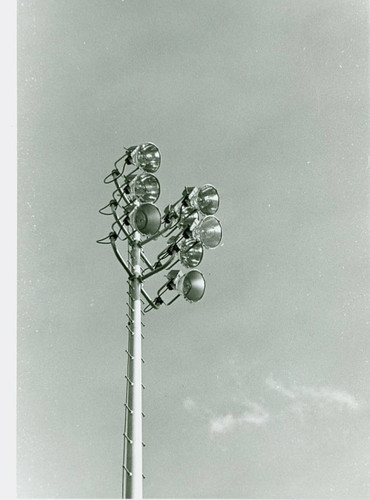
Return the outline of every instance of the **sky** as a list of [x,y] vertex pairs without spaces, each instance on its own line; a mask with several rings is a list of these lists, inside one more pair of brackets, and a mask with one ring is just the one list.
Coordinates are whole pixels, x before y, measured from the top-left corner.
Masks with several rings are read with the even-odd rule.
[[[222,199],[218,215],[223,227],[223,245],[207,252],[199,267],[207,282],[205,297],[194,305],[180,299],[145,316],[144,343],[144,496],[148,498],[354,498],[370,497],[369,282],[369,135],[368,131],[369,9],[366,1],[334,0],[245,0],[18,0],[18,230],[17,443],[17,494],[24,498],[118,498],[121,493],[122,438],[126,336],[126,276],[110,248],[95,243],[109,233],[111,221],[97,212],[111,200],[111,188],[102,182],[126,147],[151,141],[161,149],[162,163],[157,175],[161,185],[160,209],[177,200],[185,186],[215,185]],[[164,281],[164,276],[149,281],[145,288],[152,296]],[[162,241],[149,246],[147,256],[153,260]]]

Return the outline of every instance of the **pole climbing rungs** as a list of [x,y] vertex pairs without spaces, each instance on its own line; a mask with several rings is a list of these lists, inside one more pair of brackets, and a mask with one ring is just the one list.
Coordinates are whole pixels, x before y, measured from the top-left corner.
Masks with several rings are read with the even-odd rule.
[[127,475],[123,474],[122,486],[124,494],[138,489],[137,493],[141,495],[141,487],[138,486],[145,477],[143,473],[140,443],[145,447],[142,437],[142,421],[145,414],[142,410],[142,390],[146,388],[142,383],[142,365],[145,361],[142,357],[142,330],[144,326],[144,318],[142,314],[142,306],[145,302],[140,295],[141,291],[140,267],[139,263],[140,255],[140,237],[138,233],[129,242],[128,265],[131,275],[129,275],[127,289],[128,297],[123,297],[128,306],[123,312],[126,316],[124,322],[128,332],[128,344],[123,348],[129,357],[125,360],[127,364],[127,371],[123,373],[126,380],[126,398],[122,400],[125,422],[125,426],[122,430],[124,434],[124,458],[121,463],[125,463]]
[[128,470],[128,468],[124,465],[122,466],[130,477],[132,476],[132,472]]
[[134,356],[130,353],[129,352],[127,349],[125,351],[132,361],[134,358]]
[[126,325],[126,327],[131,334],[134,335],[133,329],[132,331],[128,325]]
[[125,402],[124,405],[131,415],[132,413],[133,415],[133,411]]
[[127,441],[131,444],[134,442],[124,433],[123,434],[123,435]]

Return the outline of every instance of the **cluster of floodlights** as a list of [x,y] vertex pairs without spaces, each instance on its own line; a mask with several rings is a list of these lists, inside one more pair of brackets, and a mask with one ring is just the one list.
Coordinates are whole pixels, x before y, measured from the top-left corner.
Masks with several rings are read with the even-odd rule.
[[[140,250],[140,256],[146,267],[140,275],[141,282],[163,270],[168,270],[167,281],[158,291],[154,301],[142,288],[142,293],[148,304],[146,310],[157,308],[162,304],[171,305],[181,294],[188,302],[197,302],[203,297],[206,285],[203,274],[195,268],[201,263],[205,249],[212,249],[220,245],[222,237],[222,227],[215,215],[219,207],[219,194],[214,186],[207,184],[199,188],[193,187],[185,187],[179,200],[165,208],[163,216],[155,204],[160,194],[160,184],[154,173],[160,168],[161,156],[159,149],[153,143],[146,143],[126,149],[125,154],[115,162],[113,171],[103,180],[107,184],[114,183],[115,187],[111,201],[98,212],[107,215],[113,215],[112,233],[97,242],[111,244],[118,259],[130,277],[134,277],[134,272],[124,260],[119,252],[116,244],[117,240],[127,240],[134,245],[134,232],[139,232],[142,237],[138,243]],[[156,262],[153,266],[144,253],[144,246],[160,236],[167,238],[167,247],[158,254]],[[167,290],[174,290],[178,293],[171,301],[165,302],[163,296]],[[172,268],[179,262],[190,271],[184,272]]]

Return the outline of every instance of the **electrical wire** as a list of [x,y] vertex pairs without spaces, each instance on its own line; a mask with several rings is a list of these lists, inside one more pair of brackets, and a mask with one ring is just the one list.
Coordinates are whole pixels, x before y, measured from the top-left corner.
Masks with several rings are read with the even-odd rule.
[[[125,154],[117,160],[114,164],[114,168],[111,173],[106,176],[103,181],[105,184],[109,184],[113,182],[122,175],[124,171],[127,164],[127,159],[124,163],[122,171],[120,173],[117,167],[118,163],[124,158],[129,156],[127,149],[125,153]],[[108,179],[113,176],[114,176],[110,181],[106,180]]]
[[105,242],[104,240],[105,240],[109,239],[110,241],[110,237],[108,234],[108,236],[99,240],[96,240],[96,243],[103,244],[111,244],[111,242],[109,241]]

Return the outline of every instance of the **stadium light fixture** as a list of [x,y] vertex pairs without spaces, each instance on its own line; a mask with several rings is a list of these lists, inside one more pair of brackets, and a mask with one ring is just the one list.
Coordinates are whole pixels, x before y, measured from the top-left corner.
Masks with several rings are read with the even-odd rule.
[[[205,249],[218,247],[222,238],[222,230],[220,222],[214,215],[218,210],[220,200],[218,192],[214,186],[206,184],[199,188],[185,187],[180,199],[166,207],[163,216],[156,204],[160,194],[160,185],[158,179],[153,175],[161,166],[161,153],[155,144],[149,142],[126,148],[124,153],[114,164],[113,170],[104,179],[105,184],[114,183],[115,187],[111,200],[106,206],[99,210],[101,214],[114,217],[109,235],[97,241],[98,243],[111,245],[115,255],[126,273],[128,284],[128,333],[125,411],[124,416],[122,479],[122,498],[142,499],[143,491],[142,450],[143,446],[142,435],[142,314],[151,310],[159,309],[161,305],[170,305],[181,296],[190,303],[195,303],[201,300],[205,294],[206,284],[203,274],[196,268],[202,261]],[[153,265],[144,252],[144,246],[160,236],[167,238],[166,247],[157,255],[157,259]],[[158,290],[154,300],[143,287],[151,277],[167,271],[165,283]],[[128,259],[123,258],[119,245],[127,241],[128,249]],[[191,270],[184,272],[172,268],[178,263]],[[164,294],[171,296],[174,290],[175,296],[165,303]],[[142,298],[147,305],[142,311]]]

